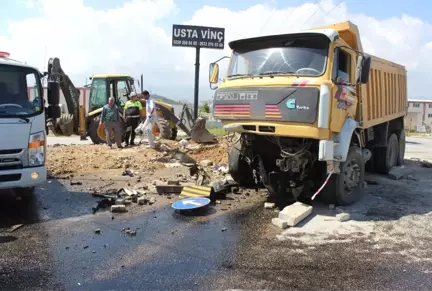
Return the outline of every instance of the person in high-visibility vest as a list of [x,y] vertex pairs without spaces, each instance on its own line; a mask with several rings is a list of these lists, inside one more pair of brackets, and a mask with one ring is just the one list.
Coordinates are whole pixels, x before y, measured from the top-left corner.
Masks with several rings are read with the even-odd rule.
[[127,101],[124,108],[123,116],[125,120],[126,126],[125,140],[126,146],[130,145],[134,145],[135,134],[136,136],[135,130],[140,122],[140,111],[142,108],[142,104],[137,98],[137,93],[133,91],[130,95],[130,100]]

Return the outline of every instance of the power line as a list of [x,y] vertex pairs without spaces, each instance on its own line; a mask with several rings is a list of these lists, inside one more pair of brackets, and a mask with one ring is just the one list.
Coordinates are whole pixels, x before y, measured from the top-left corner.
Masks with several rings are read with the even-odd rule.
[[299,28],[301,29],[312,17],[316,15],[316,13],[320,10],[322,10],[321,5],[322,4],[317,2],[319,2],[319,0],[314,2],[316,3],[314,4],[318,4],[318,6],[313,13],[313,14],[310,15],[309,18],[307,18]]
[[270,20],[274,15],[277,10],[276,6],[273,10],[273,11],[270,16],[267,20],[261,27],[259,33],[260,35],[261,33],[261,32],[266,25],[267,25]]
[[[293,14],[294,14],[295,11],[301,7],[303,7],[301,6],[305,3],[303,3],[292,10],[290,14],[289,12],[288,15],[287,15],[282,23],[283,25],[289,17],[290,16]],[[321,0],[315,0],[314,4],[316,4]],[[290,25],[288,28],[289,28],[292,26]]]
[[[340,0],[339,3],[332,8],[327,11],[322,11],[326,13],[322,16],[324,17],[326,16],[335,9],[341,4],[342,4],[344,0]],[[320,3],[318,9],[316,9],[314,13],[302,24],[301,28],[319,11],[317,10],[322,10],[321,4]]]

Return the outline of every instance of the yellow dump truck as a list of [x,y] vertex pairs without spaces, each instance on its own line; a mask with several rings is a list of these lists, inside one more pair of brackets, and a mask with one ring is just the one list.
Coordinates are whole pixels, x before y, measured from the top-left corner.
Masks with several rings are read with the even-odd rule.
[[227,131],[239,133],[239,138],[230,151],[229,160],[230,173],[237,182],[245,186],[263,185],[276,197],[293,200],[318,194],[331,203],[348,205],[360,200],[363,194],[365,170],[387,174],[392,167],[403,164],[405,148],[404,121],[407,105],[407,80],[405,67],[364,53],[357,27],[351,21],[294,33],[237,40],[229,43],[232,53],[226,77],[219,83],[219,66],[217,62],[210,64],[209,79],[210,84],[218,84],[214,97],[214,116],[222,121]]

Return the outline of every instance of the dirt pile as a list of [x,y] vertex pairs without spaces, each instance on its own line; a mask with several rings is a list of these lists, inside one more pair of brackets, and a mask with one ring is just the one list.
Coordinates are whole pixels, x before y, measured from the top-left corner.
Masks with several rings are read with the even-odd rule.
[[[51,176],[59,178],[70,178],[79,174],[101,172],[109,170],[118,170],[122,172],[126,169],[130,169],[140,172],[151,172],[164,167],[163,158],[167,154],[140,146],[122,149],[110,149],[104,145],[57,145],[48,147],[47,154],[47,167]],[[227,164],[227,144],[225,140],[220,140],[218,144],[212,145],[201,145],[190,142],[182,150],[198,162],[202,160],[211,160],[215,164]],[[179,143],[172,141],[164,141],[164,144],[173,149],[179,148]]]

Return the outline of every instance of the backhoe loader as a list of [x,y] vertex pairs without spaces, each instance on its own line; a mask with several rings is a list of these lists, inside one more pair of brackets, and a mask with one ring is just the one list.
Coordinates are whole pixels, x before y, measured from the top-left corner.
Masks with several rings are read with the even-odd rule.
[[[90,96],[88,100],[88,114],[85,105],[79,105],[79,99],[80,93],[69,78],[62,69],[58,58],[51,58],[48,63],[48,92],[57,91],[53,94],[59,94],[60,88],[64,95],[68,111],[68,114],[62,114],[60,118],[50,119],[47,120],[47,129],[57,136],[69,136],[73,134],[81,135],[81,139],[85,139],[88,135],[94,144],[105,143],[106,139],[104,125],[99,125],[99,121],[102,108],[107,102],[110,96],[114,97],[121,114],[131,92],[136,92],[134,79],[128,75],[116,74],[93,75],[91,78],[90,91]],[[196,142],[212,142],[215,138],[205,129],[205,122],[194,122],[187,106],[184,106],[180,119],[176,117],[173,106],[163,102],[155,101],[157,120],[153,128],[153,134],[157,137],[174,140],[176,139],[179,128],[189,136]],[[140,116],[146,116],[145,107],[145,101],[141,101],[143,106]],[[190,125],[190,129],[185,126],[186,121]]]

